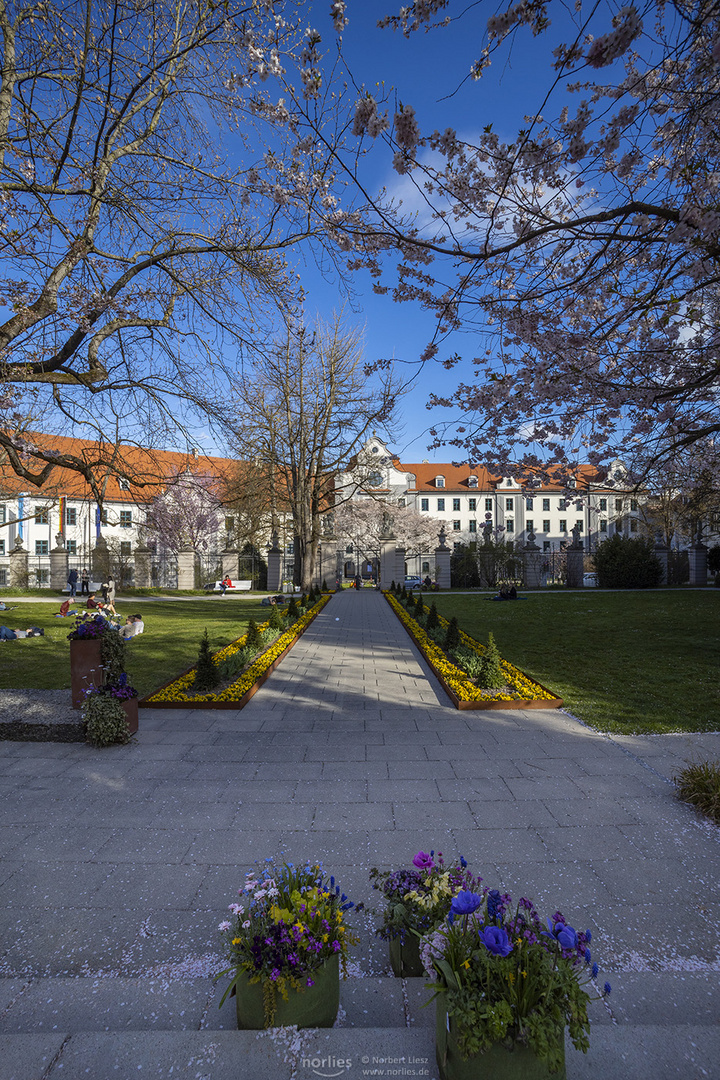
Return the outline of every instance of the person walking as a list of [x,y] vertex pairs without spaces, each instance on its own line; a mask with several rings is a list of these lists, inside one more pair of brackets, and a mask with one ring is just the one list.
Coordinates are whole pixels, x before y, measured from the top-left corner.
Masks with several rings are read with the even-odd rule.
[[116,587],[114,578],[110,576],[107,583],[107,593],[104,598],[106,602],[114,611],[114,607],[116,592]]
[[82,571],[81,584],[81,595],[89,595],[89,572],[86,568]]
[[78,573],[77,569],[74,568],[69,571],[67,581],[70,591],[70,597],[75,598],[77,590]]

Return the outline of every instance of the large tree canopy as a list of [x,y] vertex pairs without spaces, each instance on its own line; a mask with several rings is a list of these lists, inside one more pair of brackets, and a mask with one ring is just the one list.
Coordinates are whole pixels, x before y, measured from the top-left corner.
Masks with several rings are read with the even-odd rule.
[[0,206],[0,447],[11,467],[32,484],[42,486],[57,463],[87,474],[87,465],[33,439],[30,431],[70,431],[114,445],[117,439],[163,443],[168,425],[181,421],[187,404],[221,419],[228,383],[226,359],[266,335],[263,313],[294,298],[281,253],[300,241],[324,241],[335,200],[327,150],[335,138],[325,123],[326,146],[302,142],[270,76],[285,82],[319,121],[324,109],[314,65],[318,49],[302,3],[195,0],[64,0],[0,0]]
[[[461,411],[460,427],[437,430],[438,440],[454,443],[475,461],[491,449],[496,461],[601,462],[641,445],[648,461],[704,440],[720,431],[720,167],[720,8],[710,0],[569,6],[529,0],[500,11],[492,4],[461,5],[453,0],[417,0],[384,21],[407,37],[415,30],[436,29],[440,56],[444,23],[455,18],[466,20],[467,40],[483,42],[468,73],[445,67],[449,127],[423,133],[410,101],[388,114],[374,87],[356,101],[355,132],[388,145],[396,171],[414,184],[425,211],[415,223],[402,220],[400,207],[378,203],[373,226],[357,216],[344,222],[359,265],[369,266],[382,290],[390,288],[386,252],[400,251],[394,299],[419,301],[437,315],[436,332],[424,355],[452,367],[461,359],[444,341],[455,330],[473,331],[474,375],[432,401]],[[555,36],[552,67],[537,74],[538,91],[521,130],[512,135],[497,130],[485,104],[479,131],[462,135],[454,129],[452,90],[468,78],[488,80],[520,34]]]

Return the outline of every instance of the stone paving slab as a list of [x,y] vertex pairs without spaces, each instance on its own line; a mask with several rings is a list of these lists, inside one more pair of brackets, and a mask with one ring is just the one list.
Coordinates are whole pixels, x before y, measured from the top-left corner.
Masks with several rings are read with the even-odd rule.
[[[0,1026],[10,1024],[0,1043],[0,1079],[137,1076],[290,1077],[267,1038],[232,1032],[232,1005],[218,1011],[210,976],[222,967],[217,928],[253,860],[281,854],[292,862],[320,858],[354,900],[377,902],[367,876],[370,867],[407,866],[418,849],[464,855],[489,886],[528,896],[595,932],[594,955],[616,989],[615,1023],[602,1005],[588,1058],[573,1053],[567,1076],[591,1080],[711,1075],[718,1052],[716,1006],[720,965],[720,831],[676,800],[669,775],[695,737],[608,738],[558,710],[460,714],[446,700],[381,596],[349,594],[335,597],[292,652],[293,668],[280,667],[242,713],[142,710],[137,741],[100,752],[81,744],[0,743],[0,908]],[[387,948],[375,938],[373,917],[360,916],[357,973],[343,1000],[345,1027],[319,1034],[313,1046],[328,1053],[355,1055],[352,1076],[363,1053],[432,1056],[432,1010],[420,1010],[420,990],[387,978]],[[77,1023],[84,1007],[111,1032],[76,1030],[58,1014],[58,1033],[42,1035],[36,1025],[43,1000],[43,986]],[[177,987],[181,1007],[170,999],[160,1006],[160,986]],[[155,1028],[123,1032],[129,1013]],[[696,752],[709,755],[720,739],[702,735]],[[162,1014],[176,1029],[163,1031]]]

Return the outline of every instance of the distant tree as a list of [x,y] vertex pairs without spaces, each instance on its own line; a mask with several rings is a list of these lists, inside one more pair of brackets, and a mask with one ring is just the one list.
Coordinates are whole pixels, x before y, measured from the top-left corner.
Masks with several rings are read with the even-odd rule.
[[165,547],[176,554],[183,549],[191,549],[198,555],[215,550],[222,521],[222,508],[216,493],[217,483],[213,477],[193,474],[189,469],[172,477],[165,491],[154,499],[147,512],[146,522],[142,531],[143,539],[157,539]]
[[361,500],[349,500],[342,504],[333,515],[334,533],[341,542],[358,548],[357,555],[370,559],[380,557],[381,541],[389,524],[396,539],[397,546],[405,548],[407,557],[432,553],[438,544],[438,534],[443,524],[441,520],[419,513],[412,508],[393,505],[381,499],[365,498]]
[[288,507],[294,534],[294,580],[305,592],[313,581],[323,519],[339,497],[334,487],[337,474],[345,471],[351,458],[356,455],[373,427],[388,423],[395,402],[392,378],[384,376],[370,383],[363,370],[361,340],[357,330],[345,329],[339,316],[328,326],[319,326],[312,335],[303,327],[288,326],[285,338],[244,370],[236,386],[235,444],[242,459],[265,462],[279,495]]
[[654,552],[652,542],[644,538],[626,538],[617,534],[599,545],[594,554],[594,563],[598,577],[598,585],[602,588],[645,588],[658,586],[662,578],[662,567]]

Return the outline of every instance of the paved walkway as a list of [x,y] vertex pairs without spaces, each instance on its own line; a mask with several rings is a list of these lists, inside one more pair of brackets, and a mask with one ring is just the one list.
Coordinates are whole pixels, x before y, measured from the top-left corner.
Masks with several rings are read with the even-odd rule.
[[0,994],[0,1080],[125,1080],[130,1077],[280,1080],[339,1074],[319,1058],[351,1060],[343,1076],[436,1076],[432,1009],[422,1010],[423,980],[392,980],[370,917],[364,917],[354,976],[343,985],[340,1024],[329,1032],[304,1033],[293,1047],[275,1037],[236,1032],[230,1003],[220,1010],[210,975],[222,967],[216,928],[251,862],[283,852],[291,861],[319,857],[352,897],[372,902],[367,875],[369,867],[407,865],[417,849],[462,853],[489,884],[534,897],[551,914],[558,906],[574,924],[592,927],[601,976],[612,982],[611,1011],[596,1004],[590,1054],[568,1053],[568,1080],[620,1080],[716,1077],[720,1074],[719,832],[675,799],[668,778],[686,755],[720,757],[720,736],[608,739],[558,711],[460,713],[450,707],[380,594],[347,592],[335,597],[244,712],[143,710],[136,743],[99,752],[80,744],[1,743]]

